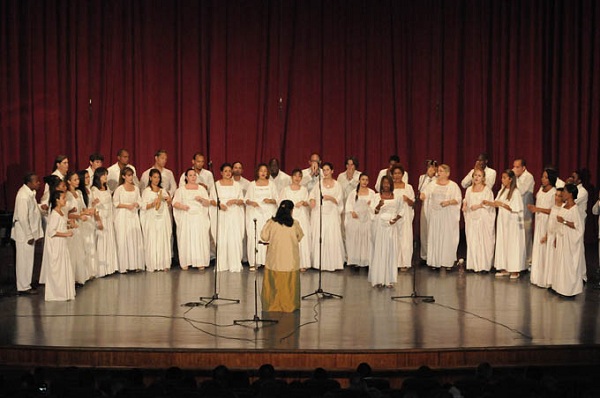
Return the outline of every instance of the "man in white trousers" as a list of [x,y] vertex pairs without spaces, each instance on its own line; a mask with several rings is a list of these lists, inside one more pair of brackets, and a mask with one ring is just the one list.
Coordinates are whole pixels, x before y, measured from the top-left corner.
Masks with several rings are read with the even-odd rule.
[[16,278],[17,290],[19,294],[37,294],[37,291],[31,287],[34,262],[35,246],[35,242],[44,236],[42,225],[42,215],[36,199],[36,191],[40,185],[39,177],[34,173],[27,173],[24,178],[24,184],[19,190],[16,196],[11,237],[16,243]]

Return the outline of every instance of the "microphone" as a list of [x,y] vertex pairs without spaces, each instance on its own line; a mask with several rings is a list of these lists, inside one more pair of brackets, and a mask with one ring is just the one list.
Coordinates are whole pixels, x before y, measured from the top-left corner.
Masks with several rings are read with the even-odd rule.
[[257,220],[256,217],[255,219],[254,217],[253,222],[255,222],[256,224]]
[[208,166],[211,170],[212,168],[213,163],[212,160],[209,160],[208,162]]

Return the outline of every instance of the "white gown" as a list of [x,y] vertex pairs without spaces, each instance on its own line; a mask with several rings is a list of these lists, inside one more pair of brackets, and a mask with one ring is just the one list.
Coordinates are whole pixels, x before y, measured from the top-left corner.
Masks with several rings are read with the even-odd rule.
[[[293,213],[293,218],[298,221],[303,232],[304,236],[299,245],[300,258],[299,267],[302,269],[306,269],[311,267],[311,251],[310,253],[311,233],[309,211],[309,207],[305,206],[300,207],[295,207]],[[279,195],[279,204],[284,200],[289,200],[296,204],[302,201],[309,202],[307,187],[301,186],[299,190],[293,191],[289,185],[281,191]]]
[[573,205],[570,209],[562,208],[559,213],[566,221],[574,223],[575,229],[563,224],[559,224],[557,231],[556,242],[556,263],[553,271],[552,284],[552,288],[558,293],[565,296],[573,296],[582,293],[583,289],[583,275],[582,268],[585,269],[585,252],[583,240],[583,218],[577,205]]
[[[372,248],[371,229],[371,223],[373,216],[372,204],[375,200],[376,193],[369,188],[367,195],[359,195],[357,200],[357,195],[356,190],[349,193],[345,208],[345,216],[344,218],[347,259],[347,263],[361,267],[368,266],[370,261]],[[357,212],[358,218],[352,218],[352,212]]]
[[[211,232],[217,246],[217,271],[223,271],[240,272],[242,268],[243,238],[245,229],[244,210],[242,205],[231,205],[226,211],[220,210],[218,213],[218,226],[217,223],[217,207],[211,206],[210,210],[212,227]],[[221,203],[226,205],[229,200],[233,199],[242,200],[243,198],[241,187],[239,183],[234,181],[232,186],[223,186],[220,180],[215,183]],[[211,200],[216,200],[217,196],[214,188],[211,192]]]
[[[86,224],[88,221],[84,222],[77,219],[77,228],[73,228],[73,236],[69,239],[67,244],[69,251],[74,276],[77,283],[83,284],[93,276],[96,275],[92,268],[92,263],[96,263],[94,259],[89,257],[86,251],[86,245],[88,245],[95,231]],[[71,192],[66,192],[66,205],[63,211],[68,215],[73,208],[75,214],[80,214],[82,210],[86,209],[81,193],[78,189],[76,199]]]
[[[344,206],[343,199],[343,193],[340,185],[334,180],[334,185],[330,188],[323,187],[323,195],[329,195],[333,197],[337,200],[337,204],[327,200],[323,200],[322,219],[322,223],[320,221],[320,195],[319,184],[315,185],[310,193],[309,198],[315,200],[316,205],[311,212],[311,231],[312,241],[311,245],[312,249],[311,253],[313,268],[319,269],[320,264],[319,260],[322,255],[322,270],[327,271],[343,270],[345,255],[341,226],[341,214]],[[322,251],[320,251],[319,237],[322,237]],[[319,228],[322,224],[322,235]]]
[[[245,197],[245,201],[249,200],[259,203],[258,207],[246,205],[246,224],[248,261],[251,266],[264,265],[266,260],[266,246],[258,244],[259,236],[255,242],[255,231],[259,235],[267,220],[274,216],[277,210],[277,205],[264,203],[263,199],[273,199],[278,201],[278,193],[275,185],[270,179],[268,185],[262,186],[257,186],[255,181],[251,181]],[[256,261],[254,255],[255,251],[255,244],[257,245]],[[256,219],[256,229],[254,221]]]
[[412,267],[413,245],[413,230],[414,210],[413,206],[409,206],[403,199],[404,195],[414,202],[415,200],[415,193],[413,187],[409,184],[405,183],[405,188],[401,189],[394,189],[394,197],[403,202],[401,215],[402,217],[402,222],[396,222],[396,228],[398,229],[399,245],[397,267],[408,268]]
[[205,267],[209,266],[210,260],[210,228],[209,207],[204,205],[195,199],[196,195],[205,199],[209,199],[208,191],[202,186],[198,184],[198,189],[187,189],[185,186],[178,188],[173,199],[173,204],[179,203],[190,207],[188,211],[175,208],[173,211],[176,224],[179,259],[180,264],[183,268],[189,266],[196,267]]
[[113,202],[115,209],[114,223],[117,241],[117,245],[119,260],[119,272],[122,273],[129,271],[140,270],[144,270],[144,244],[142,231],[137,208],[131,210],[124,208],[116,208],[121,204],[130,204],[137,203],[141,206],[141,198],[138,188],[131,191],[125,190],[122,184],[115,191],[113,197]]
[[504,208],[498,208],[498,214],[496,226],[495,265],[496,270],[505,270],[509,272],[519,272],[527,269],[526,258],[526,248],[524,224],[523,213],[523,201],[519,191],[516,187],[511,199],[507,199],[509,189],[500,190],[497,196],[496,200],[500,201],[509,205],[511,209],[511,212]]
[[562,208],[562,206],[553,205],[550,212],[547,225],[547,240],[545,245],[546,253],[545,251],[546,266],[545,273],[546,279],[541,281],[547,286],[551,288],[553,280],[555,267],[557,262],[556,251],[556,242],[557,232],[561,225],[558,221],[557,218]]
[[[456,260],[456,256],[459,240],[459,228],[460,214],[461,192],[457,184],[450,180],[447,185],[441,185],[437,181],[428,185],[424,192],[427,199],[427,206],[426,211],[428,222],[427,264],[432,267],[452,267]],[[458,204],[442,207],[440,202],[455,199]]]
[[467,249],[466,268],[475,272],[486,271],[490,271],[493,264],[495,241],[495,224],[496,212],[494,206],[486,206],[475,210],[471,210],[472,205],[479,205],[484,201],[494,202],[493,194],[489,187],[485,186],[481,192],[474,192],[472,185],[466,189],[465,200],[466,211],[464,212]]
[[96,277],[101,277],[112,274],[119,270],[119,265],[115,232],[114,225],[114,212],[111,191],[108,189],[101,191],[96,187],[92,187],[91,192],[90,201],[92,202],[96,199],[100,200],[95,206],[103,226],[103,230],[96,229],[97,271]]
[[[385,200],[378,214],[374,214],[372,225],[372,248],[368,278],[373,287],[379,284],[386,285],[392,285],[396,283],[398,271],[397,267],[398,255],[400,248],[400,242],[398,238],[398,231],[402,231],[402,227],[398,228],[394,225],[390,225],[389,221],[403,212],[404,203],[394,195],[394,199]],[[377,206],[380,200],[380,195],[377,193],[372,204],[373,209]],[[400,218],[396,223],[403,223],[402,218]]]
[[169,206],[164,200],[169,194],[161,188],[160,193],[163,199],[158,210],[153,207],[146,209],[147,205],[154,202],[160,192],[153,192],[151,187],[146,187],[143,192],[142,197],[142,204],[140,210],[140,218],[144,240],[144,250],[146,270],[151,272],[169,269],[171,265],[172,251],[171,245],[172,237],[172,224]]
[[[533,236],[532,257],[530,280],[531,283],[543,288],[550,287],[547,283],[549,278],[547,274],[548,270],[546,259],[547,243],[540,242],[547,234],[549,215],[541,212],[535,212],[535,227]],[[548,192],[544,192],[541,187],[536,196],[536,207],[547,209],[552,209],[555,199],[556,190],[553,186]]]
[[67,301],[75,298],[75,282],[69,252],[67,246],[67,242],[72,237],[55,237],[56,232],[67,232],[67,221],[65,216],[61,216],[57,211],[52,211],[48,218],[42,265],[45,276],[45,301]]
[[[427,213],[426,212],[428,200],[427,198],[421,202],[420,215],[420,258],[426,261],[427,257],[427,249],[428,227]],[[420,176],[419,181],[418,194],[424,192],[427,186],[433,182],[435,182],[437,178],[436,176],[430,178],[425,174]]]

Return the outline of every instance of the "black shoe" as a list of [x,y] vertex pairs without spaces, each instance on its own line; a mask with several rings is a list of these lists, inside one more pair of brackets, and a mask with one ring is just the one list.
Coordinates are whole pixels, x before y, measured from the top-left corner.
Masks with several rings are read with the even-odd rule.
[[37,290],[32,288],[25,291],[18,291],[19,295],[37,295],[38,293],[38,291]]

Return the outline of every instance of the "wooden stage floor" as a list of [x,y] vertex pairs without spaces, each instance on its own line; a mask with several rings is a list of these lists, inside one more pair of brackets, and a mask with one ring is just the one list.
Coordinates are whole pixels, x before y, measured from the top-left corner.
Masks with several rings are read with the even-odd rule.
[[[570,300],[531,285],[528,273],[518,280],[496,279],[493,274],[484,275],[457,271],[433,271],[421,266],[417,268],[418,293],[436,296],[433,304],[410,299],[392,300],[391,296],[412,294],[412,273],[399,273],[395,289],[375,289],[368,283],[366,269],[352,269],[323,274],[323,290],[343,295],[343,299],[317,299],[313,297],[302,301],[302,310],[294,314],[258,314],[262,318],[278,319],[279,323],[259,327],[234,325],[234,320],[252,318],[254,314],[254,279],[257,274],[260,289],[262,272],[219,273],[219,295],[223,298],[241,299],[239,304],[218,301],[216,305],[189,307],[185,304],[213,294],[213,271],[181,271],[178,267],[169,272],[116,275],[91,281],[77,291],[76,300],[69,302],[44,302],[42,288],[39,296],[13,296],[0,298],[0,365],[24,365],[163,368],[170,366],[209,369],[220,364],[239,369],[255,369],[262,363],[273,363],[278,369],[307,370],[320,366],[333,370],[348,370],[365,360],[378,369],[413,369],[425,364],[435,368],[463,368],[487,361],[499,366],[516,366],[526,364],[567,365],[600,363],[600,292],[587,285],[584,294]],[[302,294],[312,293],[318,286],[318,272],[312,270],[301,275]]]

